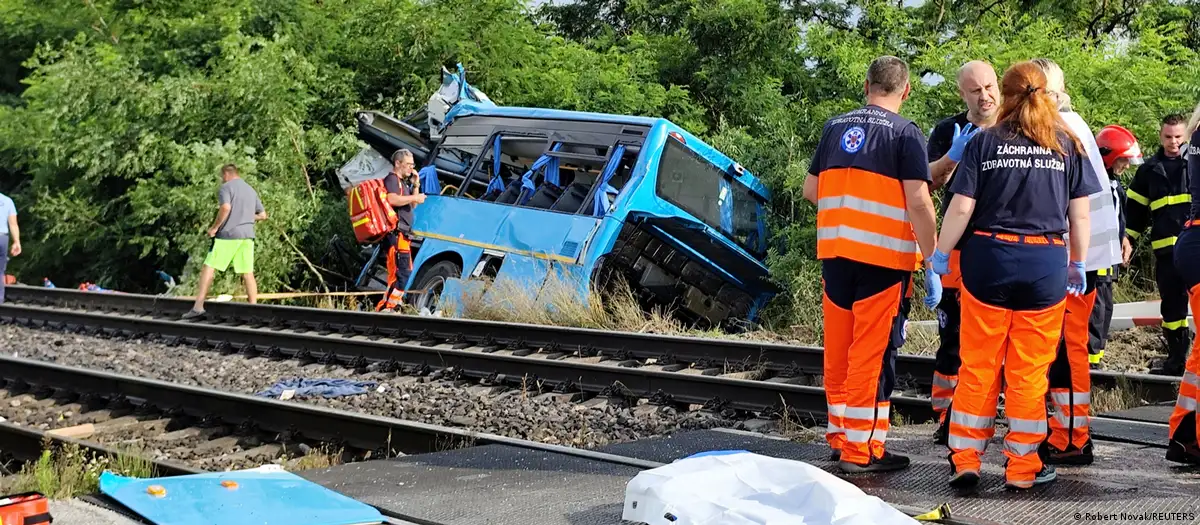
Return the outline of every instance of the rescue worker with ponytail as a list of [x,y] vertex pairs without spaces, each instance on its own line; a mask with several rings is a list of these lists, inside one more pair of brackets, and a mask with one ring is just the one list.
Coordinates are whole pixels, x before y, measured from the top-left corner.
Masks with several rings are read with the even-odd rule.
[[[827,121],[804,184],[804,197],[817,205],[817,257],[822,261],[824,329],[824,371],[829,423],[826,437],[843,473],[892,471],[908,467],[910,459],[884,450],[890,417],[890,394],[895,385],[895,354],[903,342],[903,318],[901,307],[914,271],[935,249],[936,217],[928,186],[930,180],[924,135],[917,126],[897,113],[911,90],[908,65],[898,57],[884,56],[871,62],[865,84],[866,106]],[[932,308],[941,298],[940,278],[926,269],[926,305]]]
[[[1175,245],[1174,264],[1189,293],[1190,305],[1193,313],[1200,312],[1200,104],[1194,111],[1188,125],[1190,140],[1183,151],[1188,161],[1189,192],[1191,201],[1187,219]],[[1175,462],[1200,466],[1200,420],[1197,416],[1197,405],[1200,400],[1200,338],[1196,338],[1186,363],[1175,408],[1169,420],[1169,433],[1170,437],[1166,459]]]
[[1065,80],[1061,68],[1049,59],[1039,58],[1032,61],[1042,69],[1046,77],[1047,93],[1054,102],[1067,128],[1082,146],[1084,176],[1094,182],[1099,190],[1089,196],[1090,239],[1084,268],[1086,280],[1084,294],[1068,296],[1061,341],[1057,344],[1057,355],[1049,371],[1049,393],[1055,411],[1049,420],[1049,435],[1039,450],[1042,460],[1050,464],[1086,465],[1093,463],[1093,446],[1090,436],[1090,335],[1089,326],[1096,297],[1097,281],[1102,278],[1107,280],[1109,270],[1121,262],[1121,238],[1117,211],[1110,195],[1102,190],[1108,183],[1103,159],[1089,126],[1071,107],[1069,95],[1065,92]]
[[961,254],[962,364],[949,415],[950,485],[961,489],[975,486],[980,478],[982,456],[993,433],[1003,372],[1008,433],[1005,438],[1006,486],[1016,491],[1056,480],[1055,468],[1042,462],[1037,450],[1048,434],[1045,399],[1048,388],[1047,374],[1061,336],[1067,294],[1081,294],[1085,286],[1084,266],[1090,238],[1088,196],[1101,190],[1089,172],[1079,142],[1069,131],[1047,89],[1046,76],[1035,63],[1027,61],[1012,65],[1001,78],[1002,103],[996,125],[981,132],[969,142],[948,191],[953,195],[933,257],[933,270],[943,275],[949,272],[949,252],[966,235]]

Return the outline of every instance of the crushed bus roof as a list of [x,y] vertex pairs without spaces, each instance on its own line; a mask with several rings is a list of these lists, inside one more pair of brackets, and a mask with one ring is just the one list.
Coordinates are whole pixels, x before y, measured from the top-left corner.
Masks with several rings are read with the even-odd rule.
[[522,118],[533,118],[601,122],[648,126],[652,126],[661,121],[666,123],[666,119],[587,112],[534,108],[499,106],[477,103],[463,99],[447,113],[445,121],[447,125],[458,117],[474,115]]

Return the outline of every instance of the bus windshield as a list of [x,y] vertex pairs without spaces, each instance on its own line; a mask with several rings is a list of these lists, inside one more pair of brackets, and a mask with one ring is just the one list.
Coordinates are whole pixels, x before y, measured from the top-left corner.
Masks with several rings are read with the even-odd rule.
[[757,258],[762,259],[766,254],[765,204],[745,185],[675,140],[667,140],[659,165],[656,189],[658,195],[695,216],[709,226],[720,231]]

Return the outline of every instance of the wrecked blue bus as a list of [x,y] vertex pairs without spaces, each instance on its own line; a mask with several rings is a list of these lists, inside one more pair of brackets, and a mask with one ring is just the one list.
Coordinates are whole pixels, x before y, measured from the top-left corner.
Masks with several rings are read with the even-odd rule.
[[[421,169],[421,190],[428,198],[415,210],[413,272],[407,286],[409,299],[420,308],[435,310],[443,293],[463,281],[497,282],[507,279],[520,283],[520,288],[535,293],[553,278],[574,284],[583,300],[592,284],[620,275],[647,305],[666,305],[686,318],[708,325],[734,325],[754,320],[764,304],[780,290],[768,277],[766,209],[771,195],[759,179],[730,158],[666,119],[493,105],[480,93],[466,90],[457,76],[444,74],[444,81],[458,87],[457,93],[431,98],[430,109],[441,103],[445,113],[427,111],[399,120],[377,112],[358,113],[359,137],[368,144],[358,159],[361,173],[386,174],[391,153],[402,147],[412,150]],[[358,285],[372,271],[365,268]]]

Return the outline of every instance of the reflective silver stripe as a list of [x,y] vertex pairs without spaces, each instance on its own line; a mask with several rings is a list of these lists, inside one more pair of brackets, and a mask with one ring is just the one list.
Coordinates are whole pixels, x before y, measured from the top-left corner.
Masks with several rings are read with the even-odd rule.
[[994,423],[994,417],[984,417],[971,415],[956,411],[951,411],[951,422],[957,424],[971,428],[984,429],[989,429],[993,427]]
[[873,431],[846,429],[845,434],[848,442],[862,443],[866,443],[872,439],[879,441],[886,441],[887,431],[877,429]]
[[1054,414],[1054,418],[1061,426],[1076,429],[1080,429],[1087,428],[1089,425],[1090,417],[1084,416],[1079,416],[1069,417],[1064,413],[1060,412]]
[[953,389],[957,387],[957,381],[954,381],[939,375],[933,375],[933,386],[937,387]]
[[1017,432],[1039,434],[1045,434],[1047,431],[1047,424],[1046,420],[1029,420],[1009,417],[1008,421],[1011,432]]
[[880,203],[848,195],[843,196],[827,197],[818,200],[818,210],[825,210],[847,208],[900,221],[908,221],[908,214],[906,209]]
[[915,241],[905,241],[843,225],[839,226],[818,228],[818,240],[828,240],[843,238],[853,241],[880,247],[887,249],[904,253],[919,253],[918,246]]
[[1177,402],[1176,407],[1189,411],[1193,411],[1193,412],[1197,410],[1197,402],[1195,398],[1183,396],[1180,396]]
[[952,399],[948,397],[936,397],[932,399],[932,407],[935,409],[944,410],[950,407]]
[[844,417],[849,419],[866,420],[887,420],[890,416],[890,406],[883,406],[881,407],[851,407],[845,408]]
[[988,440],[984,439],[975,439],[962,437],[955,435],[950,435],[948,438],[948,445],[951,449],[958,450],[972,449],[983,453],[987,447]]
[[1051,392],[1051,396],[1054,403],[1063,407],[1073,404],[1086,404],[1090,405],[1090,392],[1074,392],[1073,399],[1072,398],[1072,393],[1068,392]]
[[1090,209],[1091,212],[1097,212],[1111,205],[1105,200],[1108,199],[1108,194],[1101,193],[1089,199]]
[[1019,443],[1009,440],[1005,440],[1005,449],[1014,454],[1021,456],[1036,453],[1039,446],[1039,444],[1031,444]]
[[1099,249],[1108,249],[1108,244],[1119,239],[1119,235],[1118,228],[1114,228],[1102,231],[1093,231],[1090,237],[1089,246]]
[[876,409],[873,407],[868,408],[860,407],[847,407],[845,410],[845,417],[849,419],[868,420],[872,420],[876,419]]
[[836,418],[839,419],[844,416],[845,408],[845,404],[841,404],[837,405],[827,405],[829,416],[827,427],[827,433],[840,433],[844,431],[842,427],[834,422]]
[[1183,375],[1182,380],[1183,383],[1186,383],[1200,388],[1200,377],[1195,373],[1188,371]]

